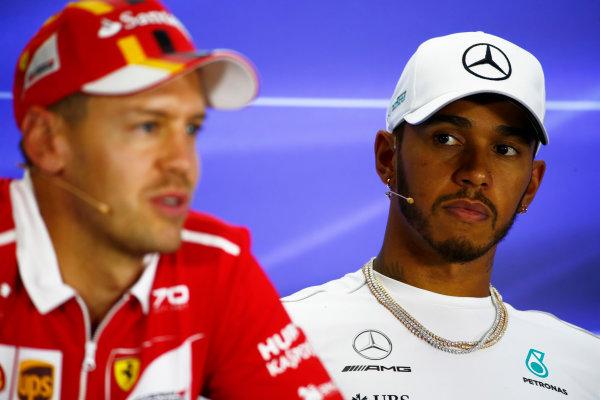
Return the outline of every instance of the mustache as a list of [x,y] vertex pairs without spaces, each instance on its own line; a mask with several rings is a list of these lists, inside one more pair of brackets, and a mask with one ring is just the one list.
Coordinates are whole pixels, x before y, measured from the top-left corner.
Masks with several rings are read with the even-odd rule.
[[192,181],[194,180],[186,174],[172,172],[163,175],[155,180],[151,183],[146,186],[146,190],[154,191],[155,190],[161,190],[165,188],[173,188],[182,189],[190,191],[194,191],[196,182]]
[[441,196],[436,199],[432,206],[432,213],[437,208],[443,203],[451,200],[460,199],[465,199],[473,201],[478,201],[482,203],[489,208],[492,213],[494,222],[497,218],[498,214],[496,206],[484,195],[481,190],[478,190],[470,193],[469,188],[464,188],[455,193]]

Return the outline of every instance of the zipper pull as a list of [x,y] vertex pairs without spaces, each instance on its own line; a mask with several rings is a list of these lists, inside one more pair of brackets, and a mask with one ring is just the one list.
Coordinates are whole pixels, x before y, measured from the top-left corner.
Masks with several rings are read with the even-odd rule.
[[87,341],[85,345],[85,355],[83,364],[83,368],[87,371],[93,371],[96,367],[95,355],[96,355],[97,344],[93,341]]

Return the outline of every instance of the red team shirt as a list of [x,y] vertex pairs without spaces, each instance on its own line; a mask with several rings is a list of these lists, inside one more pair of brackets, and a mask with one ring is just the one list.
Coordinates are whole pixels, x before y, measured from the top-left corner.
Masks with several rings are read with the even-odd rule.
[[249,251],[249,235],[245,229],[233,227],[205,214],[191,213],[184,226],[182,247],[174,254],[148,255],[144,261],[147,265],[139,281],[115,304],[93,334],[85,304],[74,290],[62,281],[53,248],[37,207],[28,177],[21,181],[0,180],[0,399],[45,400],[72,399],[196,399],[200,394],[214,399],[341,399],[340,395],[300,330],[293,325],[279,302],[277,294]]

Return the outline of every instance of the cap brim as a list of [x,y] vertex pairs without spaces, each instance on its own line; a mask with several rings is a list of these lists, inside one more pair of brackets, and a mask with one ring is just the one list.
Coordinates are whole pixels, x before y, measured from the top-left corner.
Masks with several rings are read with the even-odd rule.
[[111,96],[128,95],[151,89],[167,82],[176,77],[196,69],[201,69],[204,92],[209,106],[218,109],[236,109],[246,105],[255,98],[258,93],[259,83],[257,72],[250,62],[238,53],[228,50],[216,50],[206,54],[191,54],[169,55],[162,59],[153,59],[149,62],[127,65],[101,78],[86,84],[80,90],[86,94]]
[[410,124],[417,125],[423,122],[445,106],[453,102],[472,95],[487,93],[502,95],[506,97],[520,107],[527,114],[528,118],[531,122],[536,134],[538,140],[544,145],[548,145],[548,137],[542,121],[539,120],[531,109],[516,99],[506,92],[489,90],[474,90],[472,91],[464,91],[447,93],[433,100],[414,111],[405,115],[404,120]]
[[245,106],[257,96],[259,88],[259,81],[256,70],[247,59],[235,52],[224,50],[215,50],[200,64],[206,97],[210,106],[217,109],[236,109]]

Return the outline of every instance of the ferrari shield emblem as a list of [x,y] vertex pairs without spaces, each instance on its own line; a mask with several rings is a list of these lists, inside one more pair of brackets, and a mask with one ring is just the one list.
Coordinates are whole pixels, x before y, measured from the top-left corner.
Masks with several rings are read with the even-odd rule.
[[129,391],[133,386],[136,382],[139,376],[140,368],[140,362],[139,358],[133,357],[131,358],[125,358],[117,360],[114,363],[113,370],[114,368],[114,376],[117,383],[120,388],[125,391]]

